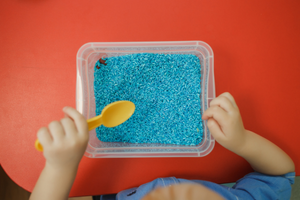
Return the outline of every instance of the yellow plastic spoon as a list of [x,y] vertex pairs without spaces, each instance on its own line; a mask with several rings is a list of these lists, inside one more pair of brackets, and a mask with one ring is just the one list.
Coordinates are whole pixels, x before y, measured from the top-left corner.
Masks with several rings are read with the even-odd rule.
[[[88,130],[90,131],[102,125],[102,124],[107,127],[114,127],[120,125],[131,117],[135,110],[135,105],[133,102],[129,101],[116,101],[106,106],[102,111],[102,114],[87,120],[88,126]],[[43,151],[43,148],[38,139],[35,142],[35,148],[39,151]]]

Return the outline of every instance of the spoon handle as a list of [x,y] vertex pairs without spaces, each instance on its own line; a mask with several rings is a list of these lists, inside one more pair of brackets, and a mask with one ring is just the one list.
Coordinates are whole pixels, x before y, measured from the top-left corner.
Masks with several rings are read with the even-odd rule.
[[40,143],[38,139],[36,139],[35,143],[35,147],[37,150],[42,152],[43,151],[43,147]]
[[90,131],[102,125],[103,124],[102,119],[102,115],[98,115],[98,116],[91,118],[87,120],[88,126],[88,130]]

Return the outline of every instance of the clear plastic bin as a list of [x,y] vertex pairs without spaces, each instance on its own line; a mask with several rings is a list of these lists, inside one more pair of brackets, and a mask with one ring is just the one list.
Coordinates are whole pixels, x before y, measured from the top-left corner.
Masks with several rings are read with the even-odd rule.
[[[102,57],[107,57],[146,52],[151,53],[180,54],[194,54],[199,58],[202,69],[201,85],[202,93],[200,97],[202,101],[202,108],[201,113],[206,110],[210,102],[215,96],[214,74],[213,67],[213,52],[210,46],[204,42],[200,41],[178,41],[176,42],[109,42],[101,43],[97,42],[84,44],[78,51],[77,56],[77,71],[76,94],[76,109],[87,118],[91,118],[95,116],[94,78],[94,67],[97,60]],[[88,145],[85,154],[86,157],[97,158],[104,157],[108,158],[135,157],[201,157],[210,153],[214,146],[215,141],[209,131],[205,122],[202,142],[195,146],[187,146],[168,144],[136,144],[116,142],[102,142],[97,138],[95,129],[89,132],[90,136]]]

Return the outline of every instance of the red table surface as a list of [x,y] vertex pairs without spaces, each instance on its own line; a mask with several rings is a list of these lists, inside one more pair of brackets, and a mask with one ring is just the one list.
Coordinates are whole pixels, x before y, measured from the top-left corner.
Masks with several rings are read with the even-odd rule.
[[[64,116],[61,110],[66,105],[75,107],[76,61],[77,50],[86,42],[153,41],[169,41],[198,40],[207,42],[214,50],[215,78],[217,96],[228,90],[235,98],[241,112],[245,127],[265,137],[275,143],[290,155],[294,161],[298,174],[300,169],[299,121],[300,105],[299,81],[300,69],[299,49],[300,45],[300,1],[241,1],[237,0],[223,1],[203,0],[199,1],[185,0],[115,0],[111,1],[91,0],[87,1],[35,0],[13,0],[0,2],[0,96],[0,135],[0,162],[7,174],[19,185],[27,190],[32,191],[45,162],[43,155],[35,150],[33,146],[38,128]],[[208,156],[200,158],[129,158],[97,159],[83,158],[74,184],[70,196],[91,195],[113,193],[139,185],[159,177],[174,176],[180,178],[209,180],[220,183],[235,181],[252,170],[248,163],[242,158],[216,144],[215,148]]]

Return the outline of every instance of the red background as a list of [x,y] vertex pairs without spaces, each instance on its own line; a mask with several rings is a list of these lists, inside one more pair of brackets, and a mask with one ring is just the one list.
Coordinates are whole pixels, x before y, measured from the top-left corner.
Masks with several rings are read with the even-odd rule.
[[[33,144],[36,138],[36,130],[54,120],[63,117],[61,109],[67,105],[75,107],[76,61],[77,50],[86,42],[153,41],[170,41],[199,40],[208,43],[214,50],[216,95],[228,91],[234,96],[241,111],[245,127],[265,137],[275,143],[289,154],[296,164],[296,173],[300,170],[299,120],[300,106],[299,80],[300,70],[299,48],[300,44],[300,1],[292,0],[275,1],[203,0],[199,1],[185,0],[112,0],[108,1],[96,0],[83,1],[77,0],[70,1],[56,0],[12,0],[0,2],[0,132],[0,163],[11,178],[18,184],[31,192],[44,164],[43,155],[35,150]],[[208,156],[201,158],[174,158],[96,159],[83,158],[70,196],[90,195],[112,193],[148,182],[158,177],[174,176],[179,178],[202,179],[221,183],[234,181],[251,171],[249,164],[243,159],[217,144],[215,148]]]

